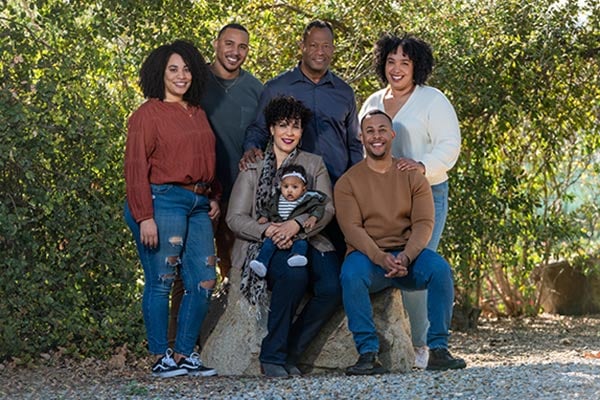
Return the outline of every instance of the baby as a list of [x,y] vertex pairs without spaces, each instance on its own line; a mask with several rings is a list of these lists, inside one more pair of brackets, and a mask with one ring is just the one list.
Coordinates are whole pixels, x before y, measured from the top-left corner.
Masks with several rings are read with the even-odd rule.
[[[279,195],[272,198],[267,209],[258,210],[259,217],[258,222],[262,224],[269,222],[280,222],[289,220],[303,214],[310,214],[310,216],[302,225],[307,232],[324,216],[326,195],[318,191],[306,191],[307,179],[305,169],[300,165],[291,164],[283,168],[280,185]],[[256,259],[250,261],[249,266],[259,277],[265,277],[269,263],[277,248],[271,238],[265,238],[262,244],[261,249]],[[290,267],[299,267],[307,265],[306,255],[308,248],[308,243],[305,232],[299,233],[294,239],[287,262]]]

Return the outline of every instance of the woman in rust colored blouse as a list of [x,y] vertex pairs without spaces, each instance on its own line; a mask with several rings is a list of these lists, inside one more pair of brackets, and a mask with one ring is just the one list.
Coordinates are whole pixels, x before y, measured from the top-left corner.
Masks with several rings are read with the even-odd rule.
[[[209,77],[209,71],[201,54],[191,43],[179,40],[156,48],[143,63],[140,73],[140,86],[147,100],[129,117],[125,161],[125,174],[127,197],[125,208],[125,218],[134,236],[145,279],[142,307],[150,353],[160,356],[152,368],[153,376],[168,377],[186,374],[208,376],[217,374],[214,369],[203,366],[194,348],[203,321],[207,312],[216,277],[213,235],[211,220],[219,216],[218,192],[215,180],[215,138],[204,111],[199,106],[204,84]],[[177,331],[174,349],[168,347],[167,333],[169,316],[169,298],[173,281],[180,273],[186,290],[178,313]]]

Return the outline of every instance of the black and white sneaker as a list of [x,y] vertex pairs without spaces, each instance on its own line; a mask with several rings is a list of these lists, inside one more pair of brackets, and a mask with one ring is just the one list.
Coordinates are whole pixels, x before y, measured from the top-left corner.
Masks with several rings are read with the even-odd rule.
[[156,377],[166,378],[184,375],[188,373],[186,369],[179,367],[175,361],[172,357],[174,351],[170,348],[166,350],[165,355],[161,358],[153,365],[152,370],[152,375]]
[[204,366],[200,358],[198,353],[194,352],[188,357],[185,357],[181,359],[177,365],[180,368],[186,370],[188,375],[193,376],[200,376],[207,377],[217,375],[216,369]]

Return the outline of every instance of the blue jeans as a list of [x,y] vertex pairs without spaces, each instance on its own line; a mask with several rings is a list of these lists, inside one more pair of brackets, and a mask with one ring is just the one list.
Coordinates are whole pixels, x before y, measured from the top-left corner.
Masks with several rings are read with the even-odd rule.
[[169,299],[172,285],[179,267],[185,290],[178,315],[177,332],[174,351],[186,355],[192,354],[203,321],[208,310],[212,289],[202,288],[202,282],[216,280],[213,234],[212,226],[208,213],[210,206],[208,198],[175,185],[168,184],[156,185],[151,185],[155,221],[158,229],[159,243],[158,247],[153,249],[143,245],[140,240],[140,228],[131,215],[128,204],[125,204],[125,219],[133,234],[144,273],[145,282],[142,305],[149,349],[152,354],[164,354],[168,346],[167,333],[169,317]]
[[365,255],[358,251],[354,251],[347,256],[342,266],[341,279],[344,306],[348,319],[348,326],[353,335],[354,341],[359,354],[379,351],[379,343],[374,322],[370,294],[376,293],[390,286],[404,290],[418,290],[427,289],[428,297],[428,316],[431,323],[427,336],[427,345],[431,348],[447,348],[452,311],[453,297],[453,278],[450,266],[439,254],[425,248],[408,268],[408,275],[401,278],[386,278],[384,269],[374,263]]
[[[427,332],[429,328],[429,321],[427,317],[427,290],[418,290],[416,291],[402,291],[403,301],[404,306],[409,316],[411,331],[412,342],[414,347],[421,347],[427,344]],[[448,212],[448,181],[445,182],[431,186],[433,195],[435,214],[435,218],[432,236],[428,244],[427,248],[436,252],[445,226]]]
[[[341,302],[341,289],[339,281],[339,264],[334,251],[322,253],[310,246],[307,254],[308,265],[304,267],[288,267],[287,258],[292,254],[289,250],[277,250],[273,256],[266,276],[269,289],[272,293],[267,325],[268,335],[263,339],[259,358],[261,362],[282,365],[288,361],[294,363],[337,309]],[[303,297],[310,288],[313,295],[293,324],[292,323],[299,305]]]
[[[260,262],[268,268],[272,257],[278,248],[272,240],[271,238],[265,238],[262,243],[261,248],[256,260]],[[306,256],[308,249],[309,244],[307,240],[301,239],[296,239],[293,243],[289,253],[290,256],[295,255],[299,255]]]

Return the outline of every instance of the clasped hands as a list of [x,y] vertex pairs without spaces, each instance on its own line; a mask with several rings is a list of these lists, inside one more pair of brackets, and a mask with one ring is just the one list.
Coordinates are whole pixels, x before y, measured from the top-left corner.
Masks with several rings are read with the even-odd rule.
[[299,233],[300,227],[295,220],[289,220],[284,222],[278,223],[274,222],[270,224],[267,228],[264,233],[265,237],[270,238],[279,249],[290,249],[293,243],[293,238]]
[[396,256],[390,253],[386,253],[383,267],[386,271],[385,278],[400,278],[406,276],[408,273],[409,259],[404,252],[401,252]]

